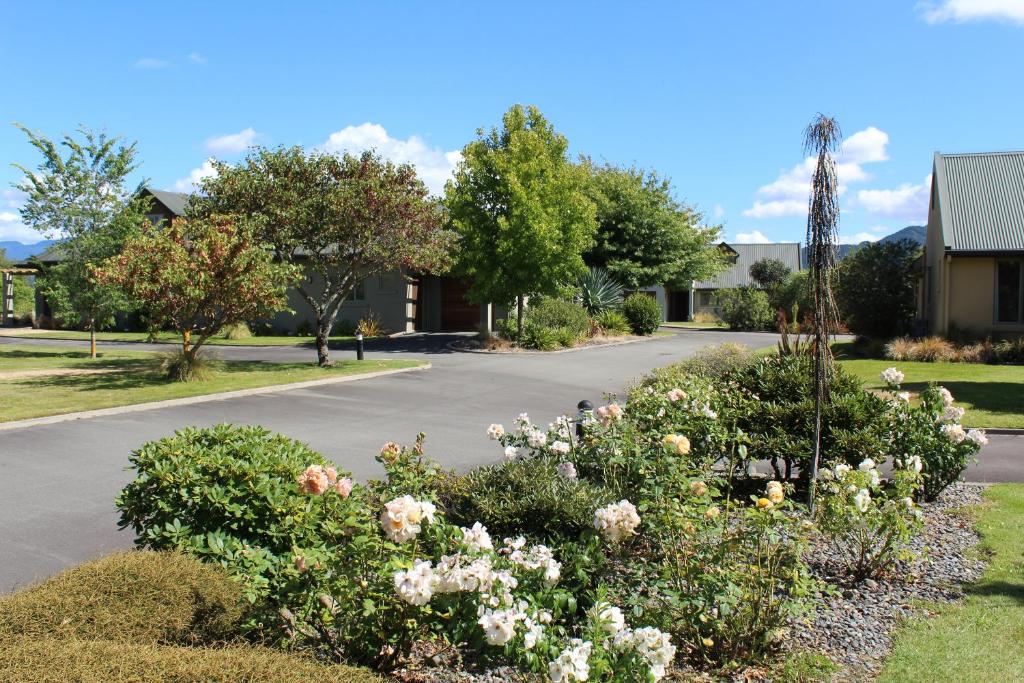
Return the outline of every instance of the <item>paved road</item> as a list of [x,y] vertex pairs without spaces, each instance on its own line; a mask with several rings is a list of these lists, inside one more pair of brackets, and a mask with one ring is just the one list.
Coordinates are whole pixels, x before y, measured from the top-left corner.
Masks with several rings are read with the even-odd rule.
[[[128,452],[146,441],[169,435],[183,426],[224,422],[259,424],[304,441],[362,479],[379,473],[373,456],[385,440],[411,442],[419,430],[427,432],[428,453],[445,465],[462,469],[499,459],[499,451],[483,434],[486,425],[496,421],[508,424],[520,412],[527,411],[539,422],[569,411],[582,399],[600,400],[604,391],[618,391],[644,372],[689,355],[704,345],[736,340],[757,348],[774,342],[775,335],[684,330],[673,336],[635,344],[563,354],[498,356],[449,352],[445,344],[451,337],[429,335],[374,343],[368,356],[382,358],[397,355],[426,358],[435,365],[432,370],[370,380],[12,430],[0,433],[0,591],[10,590],[87,559],[131,544],[131,533],[117,530],[113,498],[131,476],[126,469]],[[981,481],[1024,480],[1024,437],[995,437],[968,478]],[[312,359],[313,350],[282,347],[217,347],[223,358],[276,361]],[[145,345],[117,345],[118,348],[152,348]],[[27,341],[0,338],[0,344]],[[54,346],[53,339],[32,342]]]

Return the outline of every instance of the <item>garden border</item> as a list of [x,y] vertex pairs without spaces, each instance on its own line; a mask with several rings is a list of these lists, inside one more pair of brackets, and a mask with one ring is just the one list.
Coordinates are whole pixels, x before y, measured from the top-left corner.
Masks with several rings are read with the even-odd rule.
[[17,429],[83,419],[116,415],[236,398],[361,380],[410,372],[428,370],[433,366],[429,361],[418,366],[383,370],[281,384],[200,395],[196,396],[147,402],[26,419],[0,423],[0,432]]
[[[502,355],[512,356],[527,355],[548,355],[577,352],[618,346],[636,343],[649,342],[661,339],[668,339],[671,335],[651,335],[626,340],[567,348],[563,348],[547,351],[524,349],[519,349],[507,351],[479,349],[458,348],[459,339],[446,343],[446,348],[455,352],[491,355],[497,356]],[[670,334],[675,337],[675,332]]]

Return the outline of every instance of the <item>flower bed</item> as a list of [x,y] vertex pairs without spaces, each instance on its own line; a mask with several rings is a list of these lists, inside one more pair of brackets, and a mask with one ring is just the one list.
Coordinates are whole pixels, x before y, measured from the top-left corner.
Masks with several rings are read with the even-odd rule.
[[948,391],[933,386],[916,407],[900,398],[898,369],[885,372],[892,391],[884,396],[869,394],[847,380],[837,382],[815,514],[794,501],[806,488],[800,477],[766,479],[755,471],[757,460],[786,461],[785,474],[802,470],[805,460],[775,449],[807,439],[800,392],[786,393],[806,369],[804,356],[777,356],[723,364],[717,372],[698,376],[677,368],[653,374],[618,402],[613,401],[576,421],[563,416],[545,426],[521,414],[509,429],[495,423],[485,430],[504,462],[460,476],[442,471],[426,456],[422,436],[409,448],[388,442],[377,455],[387,477],[359,485],[304,445],[253,427],[188,430],[145,446],[131,456],[139,474],[118,499],[124,523],[138,531],[140,545],[178,549],[223,566],[236,576],[254,609],[245,629],[250,636],[329,659],[419,677],[431,658],[461,669],[541,677],[551,681],[657,681],[672,668],[707,671],[769,666],[794,645],[820,645],[801,625],[811,613],[827,626],[829,610],[821,596],[889,582],[901,586],[929,519],[921,506],[955,481],[985,436],[959,427],[961,415]]

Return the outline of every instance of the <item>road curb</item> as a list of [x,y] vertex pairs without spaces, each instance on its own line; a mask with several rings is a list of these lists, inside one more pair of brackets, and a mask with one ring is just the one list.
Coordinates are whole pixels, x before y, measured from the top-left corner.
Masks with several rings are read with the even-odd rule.
[[448,342],[445,346],[450,350],[461,353],[468,353],[501,356],[544,355],[553,355],[586,351],[638,343],[650,342],[662,339],[668,339],[667,335],[659,335],[619,341],[546,351],[517,349],[509,351],[461,348],[457,346],[459,342],[455,341]]
[[362,380],[430,369],[432,365],[428,362],[419,366],[385,370],[298,382],[222,392],[191,397],[164,400],[42,417],[0,423],[0,432],[50,424],[166,408],[273,393]]
[[984,431],[988,434],[1001,435],[1013,435],[1024,436],[1024,429],[1014,428],[997,428],[977,427],[977,429]]

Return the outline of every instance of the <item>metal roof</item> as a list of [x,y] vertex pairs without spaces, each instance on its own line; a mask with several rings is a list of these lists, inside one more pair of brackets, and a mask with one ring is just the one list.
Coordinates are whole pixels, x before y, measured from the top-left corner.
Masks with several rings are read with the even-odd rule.
[[750,266],[763,259],[776,259],[783,262],[793,272],[801,270],[800,255],[800,243],[743,244],[721,243],[736,252],[737,256],[735,263],[713,279],[695,282],[694,289],[717,289],[756,285],[749,274]]
[[950,154],[936,153],[934,159],[934,177],[942,225],[943,241],[946,249],[954,251],[989,252],[998,251],[1024,251],[1024,152],[997,152],[993,153]]
[[172,213],[176,216],[183,216],[190,197],[189,194],[152,189],[148,187],[144,189]]

